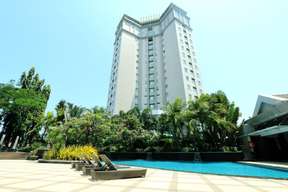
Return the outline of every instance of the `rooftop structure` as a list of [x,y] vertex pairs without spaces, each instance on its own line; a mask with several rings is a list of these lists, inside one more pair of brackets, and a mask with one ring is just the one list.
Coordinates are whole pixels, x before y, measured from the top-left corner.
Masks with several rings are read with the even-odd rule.
[[280,94],[271,96],[259,95],[258,97],[252,118],[248,119],[245,123],[244,128],[244,149],[246,146],[246,151],[248,155],[248,159],[254,158],[264,160],[288,160],[288,99],[287,94]]

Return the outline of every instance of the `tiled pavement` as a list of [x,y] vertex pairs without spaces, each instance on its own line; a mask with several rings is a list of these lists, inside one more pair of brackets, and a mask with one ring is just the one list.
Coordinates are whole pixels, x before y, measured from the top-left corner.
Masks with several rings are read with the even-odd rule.
[[43,164],[31,161],[21,160],[0,160],[0,192],[18,192],[22,191],[37,192],[76,192],[80,191],[87,192],[91,191],[116,192],[154,192],[158,191],[162,192],[167,191],[171,192],[173,191],[190,192],[194,191],[201,192],[271,192],[288,192],[288,180],[265,179],[238,177],[212,175],[159,170],[155,169],[148,169],[146,178],[129,179],[105,181],[91,181],[89,176],[82,176],[81,173],[70,168],[70,165],[56,164]]

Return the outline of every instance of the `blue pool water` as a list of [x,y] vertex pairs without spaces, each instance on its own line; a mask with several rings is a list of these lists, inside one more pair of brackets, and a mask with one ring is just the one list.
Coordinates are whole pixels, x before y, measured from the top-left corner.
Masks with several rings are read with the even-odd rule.
[[158,161],[136,160],[125,160],[121,161],[112,161],[116,164],[135,166],[142,167],[151,168],[155,168],[169,170],[181,171],[190,172],[201,173],[218,174],[222,175],[245,176],[262,177],[271,178],[275,178],[288,179],[288,171],[280,170],[276,169],[264,168],[258,166],[254,166],[231,162],[199,162],[201,163],[193,162],[187,162],[165,161]]

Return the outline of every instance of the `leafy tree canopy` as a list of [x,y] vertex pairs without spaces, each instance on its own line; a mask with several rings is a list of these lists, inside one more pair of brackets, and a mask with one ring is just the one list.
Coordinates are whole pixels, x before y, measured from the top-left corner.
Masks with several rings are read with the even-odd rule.
[[49,98],[50,92],[50,85],[45,85],[45,81],[40,79],[38,74],[35,72],[35,68],[33,67],[26,73],[25,71],[22,75],[17,86],[13,83],[4,84],[0,84],[0,118],[2,125],[2,130],[0,135],[6,134],[4,145],[8,146],[11,145],[15,140],[17,136],[19,136],[21,145],[25,145],[30,144],[35,140],[39,139],[39,131],[42,125],[42,120],[44,116],[44,112]]

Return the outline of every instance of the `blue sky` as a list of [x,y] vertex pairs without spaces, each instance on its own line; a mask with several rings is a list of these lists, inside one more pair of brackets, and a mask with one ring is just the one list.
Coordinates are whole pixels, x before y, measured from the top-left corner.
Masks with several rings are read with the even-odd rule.
[[127,0],[108,0],[104,1],[90,0],[24,0],[0,0],[0,82],[4,83],[12,79],[18,80],[22,72],[34,65],[40,74],[52,88],[52,93],[48,105],[48,110],[53,110],[60,98],[85,107],[105,106],[108,89],[115,28],[124,13],[136,18],[150,15],[161,14],[171,1],[188,12],[193,30],[193,39],[200,68],[205,92],[211,93],[217,90],[223,90],[240,108],[244,118],[248,117],[252,114],[258,93],[265,94],[287,93],[288,77],[287,73],[288,65],[288,1],[272,0],[179,0],[172,1],[162,0],[147,0],[143,1]]

